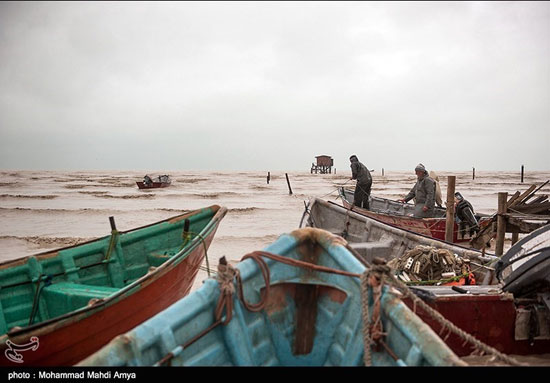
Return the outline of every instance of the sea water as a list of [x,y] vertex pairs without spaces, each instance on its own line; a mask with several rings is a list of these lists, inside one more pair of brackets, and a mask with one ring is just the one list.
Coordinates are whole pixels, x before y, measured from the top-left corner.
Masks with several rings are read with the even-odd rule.
[[[339,186],[353,187],[355,182],[350,180],[350,170],[338,170],[338,174],[312,174],[306,172],[287,172],[293,194],[289,194],[285,172],[270,171],[270,182],[267,184],[267,172],[249,171],[164,171],[150,174],[171,174],[172,186],[160,189],[139,190],[135,181],[141,181],[146,173],[138,171],[0,171],[0,247],[0,262],[82,242],[111,234],[108,216],[114,216],[118,230],[125,231],[161,220],[192,210],[216,204],[228,208],[228,213],[221,222],[208,253],[210,267],[215,270],[219,258],[224,256],[232,263],[236,263],[247,253],[265,248],[282,234],[298,228],[307,200],[318,197],[339,203],[337,190]],[[484,172],[478,170],[474,181],[471,172],[436,172],[439,177],[443,200],[446,200],[447,175],[456,175],[456,190],[472,203],[477,213],[493,214],[497,208],[497,193],[523,191],[533,184],[540,185],[550,178],[550,172],[528,172],[521,184],[519,172]],[[404,197],[415,183],[414,172],[386,171],[383,177],[380,172],[373,172],[372,195],[395,199]],[[201,269],[192,289],[198,288],[208,274]],[[550,185],[546,185],[537,195],[550,194]]]

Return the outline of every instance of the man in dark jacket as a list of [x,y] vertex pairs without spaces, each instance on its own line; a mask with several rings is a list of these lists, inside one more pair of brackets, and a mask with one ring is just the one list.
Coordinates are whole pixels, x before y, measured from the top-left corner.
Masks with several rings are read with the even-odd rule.
[[369,198],[371,190],[372,182],[372,178],[370,172],[367,167],[360,162],[355,154],[350,157],[352,175],[351,179],[357,180],[354,196],[354,205],[362,208],[369,209]]
[[418,164],[415,169],[415,172],[417,176],[417,181],[416,183],[404,199],[397,200],[401,202],[405,203],[415,197],[415,211],[414,216],[418,218],[430,218],[434,216],[435,197],[436,185],[434,180],[429,175],[423,164]]

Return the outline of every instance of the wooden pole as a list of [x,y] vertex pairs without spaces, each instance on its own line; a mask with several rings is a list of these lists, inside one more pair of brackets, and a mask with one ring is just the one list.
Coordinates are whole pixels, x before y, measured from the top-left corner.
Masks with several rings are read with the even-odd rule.
[[382,168],[382,176],[384,176],[384,168]]
[[453,243],[453,236],[455,220],[455,214],[454,197],[456,180],[456,176],[448,176],[447,193],[446,219],[445,236],[445,241]]
[[293,194],[290,183],[289,178],[287,173],[285,173],[286,179],[288,185],[289,191],[289,195],[292,195]]
[[110,216],[109,218],[111,229],[112,231],[116,231],[117,229],[116,230],[116,225],[115,220],[113,216]]
[[521,183],[525,182],[524,181],[524,165],[522,165],[521,168]]
[[268,172],[267,179],[267,184],[269,184],[270,180],[270,172]]
[[475,180],[475,167],[473,167],[472,180]]
[[511,242],[513,246],[519,239],[519,231],[516,229],[515,228],[512,232],[512,242]]
[[497,225],[497,234],[495,252],[495,256],[502,256],[504,248],[504,242],[506,227],[506,220],[505,215],[507,211],[507,202],[508,192],[499,192],[498,195]]

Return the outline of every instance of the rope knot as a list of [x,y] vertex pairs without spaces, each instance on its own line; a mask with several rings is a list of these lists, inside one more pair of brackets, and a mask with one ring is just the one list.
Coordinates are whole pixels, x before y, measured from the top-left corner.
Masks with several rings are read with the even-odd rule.
[[235,291],[235,287],[233,283],[234,278],[236,277],[239,271],[231,265],[226,263],[225,258],[221,258],[218,267],[218,271],[216,276],[216,280],[218,281],[222,295],[232,295]]

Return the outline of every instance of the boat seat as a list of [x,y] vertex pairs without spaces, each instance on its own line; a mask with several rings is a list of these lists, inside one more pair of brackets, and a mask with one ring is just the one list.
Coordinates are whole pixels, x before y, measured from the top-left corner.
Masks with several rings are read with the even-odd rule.
[[115,287],[87,285],[69,282],[59,282],[43,288],[42,297],[46,300],[48,313],[51,318],[74,310],[83,307],[87,306],[92,299],[100,299],[105,298],[121,290]]

